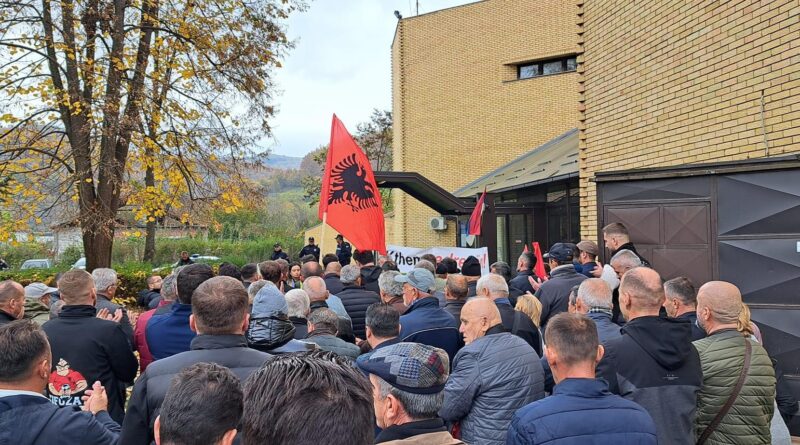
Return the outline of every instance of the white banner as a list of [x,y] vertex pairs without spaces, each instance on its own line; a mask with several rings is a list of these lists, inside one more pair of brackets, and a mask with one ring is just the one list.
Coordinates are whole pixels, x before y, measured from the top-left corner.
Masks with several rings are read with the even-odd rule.
[[483,276],[489,274],[488,250],[486,247],[473,249],[474,248],[443,247],[421,248],[387,245],[388,255],[397,265],[400,271],[404,273],[408,273],[413,269],[415,264],[420,260],[422,255],[431,254],[437,258],[437,262],[444,258],[448,257],[454,259],[460,270],[464,261],[470,256],[476,257],[480,263]]

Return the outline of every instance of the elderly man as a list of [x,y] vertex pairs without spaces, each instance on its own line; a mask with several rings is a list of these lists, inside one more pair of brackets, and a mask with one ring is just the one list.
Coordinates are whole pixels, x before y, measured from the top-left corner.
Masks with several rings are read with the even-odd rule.
[[192,341],[190,350],[153,362],[136,382],[125,419],[120,444],[150,444],[154,438],[153,431],[154,423],[174,376],[189,366],[203,362],[212,362],[231,369],[236,376],[243,380],[270,358],[270,355],[248,348],[244,334],[247,329],[250,316],[248,312],[248,296],[240,281],[230,277],[216,277],[206,280],[197,287],[192,298],[190,325],[197,335]]
[[[328,293],[326,300],[329,307],[341,317],[350,318],[341,300],[328,285],[328,281],[324,280]],[[317,262],[313,261],[305,262],[301,267],[301,274],[304,280],[306,280],[312,277],[318,277],[323,278],[323,270],[321,265]],[[338,289],[341,290],[342,286],[337,273],[336,280],[339,286]],[[308,284],[304,282],[304,287]]]
[[346,310],[352,321],[353,331],[355,335],[358,339],[364,339],[365,335],[365,315],[367,307],[374,303],[381,301],[377,293],[366,289],[362,284],[363,280],[359,266],[353,265],[347,265],[341,269],[340,281],[343,283],[343,289],[337,295],[342,301]]
[[503,327],[508,331],[524,340],[535,350],[538,356],[541,356],[541,345],[539,332],[534,324],[528,315],[520,311],[515,310],[508,300],[508,286],[502,276],[494,274],[490,274],[480,278],[477,285],[477,296],[486,297],[494,302],[501,314]]
[[339,318],[338,336],[346,341],[355,343],[355,337],[353,334],[352,322],[339,298],[330,294],[326,288],[326,282],[320,277],[308,277],[304,283],[304,289],[309,297],[310,301],[310,313],[323,308],[328,308],[334,311]]
[[577,272],[573,264],[574,246],[566,243],[555,243],[548,252],[548,261],[551,269],[550,274],[550,279],[542,284],[536,292],[535,296],[541,301],[542,308],[540,325],[544,331],[549,318],[561,312],[568,312],[568,298],[570,290],[573,286],[581,283],[587,277]]
[[[507,332],[503,326],[498,306],[487,298],[475,298],[465,305],[461,313],[461,330],[466,346],[459,351],[454,359],[452,372],[446,384],[444,401],[439,414],[448,423],[460,422],[462,439],[467,443],[493,444],[504,445],[508,428],[514,413],[527,404],[544,397],[543,382],[543,370],[538,356],[532,347],[520,338]],[[478,289],[482,286],[479,280]]]
[[695,341],[694,345],[698,350],[702,367],[703,384],[697,399],[697,414],[695,429],[699,443],[712,444],[740,443],[745,444],[771,444],[770,425],[774,412],[775,387],[776,381],[770,357],[760,344],[737,331],[737,322],[743,306],[740,290],[729,282],[713,281],[707,283],[700,288],[697,298],[697,320],[707,333],[709,337]]
[[[611,259],[610,264],[614,271],[618,279],[621,279],[626,272],[634,268],[644,266],[641,260],[634,251],[625,249],[617,252]],[[613,306],[612,313],[612,322],[619,324],[623,324],[625,320],[621,318],[621,314],[619,304],[619,286],[613,290],[612,299]]]
[[456,320],[460,320],[461,310],[466,302],[469,291],[468,283],[466,277],[459,274],[449,274],[446,281],[444,294],[446,303],[445,304],[444,309],[453,316]]
[[170,310],[171,306],[177,298],[177,291],[175,283],[177,277],[173,274],[169,274],[163,281],[159,304],[157,308],[149,310],[139,315],[134,329],[133,346],[135,350],[139,352],[140,372],[144,372],[149,364],[154,360],[147,344],[146,333],[147,324],[154,315],[167,314]]
[[622,313],[628,321],[620,337],[604,343],[606,354],[598,366],[598,374],[609,382],[610,391],[638,403],[647,410],[656,424],[659,443],[680,444],[695,444],[694,426],[696,414],[697,394],[701,387],[703,377],[697,350],[691,346],[691,328],[688,322],[660,317],[659,311],[664,301],[663,283],[657,272],[647,267],[639,267],[624,273],[620,287],[620,305]]
[[92,273],[97,293],[97,297],[95,306],[98,311],[105,309],[109,314],[113,314],[119,309],[122,313],[122,317],[120,320],[120,325],[127,336],[132,346],[133,340],[133,328],[128,316],[127,311],[124,307],[110,301],[113,299],[118,288],[118,279],[117,274],[113,269],[105,268],[96,268]]
[[396,281],[403,284],[403,298],[408,309],[400,318],[401,329],[399,337],[404,342],[416,342],[440,348],[446,351],[449,357],[454,357],[457,351],[462,345],[458,329],[459,323],[446,311],[440,307],[437,299],[431,295],[431,289],[436,284],[433,274],[426,269],[416,268],[406,275],[399,275],[395,277]]
[[448,431],[443,420],[437,415],[443,404],[445,386],[449,371],[449,360],[445,351],[431,346],[417,343],[399,343],[375,351],[368,360],[358,363],[359,368],[368,374],[373,388],[374,409],[377,426],[383,429],[376,438],[375,443],[390,444],[415,443],[430,445],[455,445],[464,443],[453,438]]
[[47,395],[52,402],[60,406],[85,405],[81,398],[92,382],[99,381],[105,389],[108,396],[108,413],[119,424],[123,419],[127,385],[134,381],[138,365],[127,334],[120,323],[96,317],[96,289],[92,276],[84,270],[74,269],[63,274],[57,282],[61,297],[65,304],[58,318],[49,321],[42,326],[49,339],[53,366],[49,381]]
[[24,289],[20,284],[10,280],[0,281],[0,326],[4,325],[19,319],[23,318],[25,310],[25,294]]
[[333,352],[341,356],[354,360],[360,355],[360,348],[354,344],[349,343],[337,337],[339,322],[339,317],[331,309],[323,308],[313,312],[309,317],[307,330],[308,334],[305,341],[316,344],[321,350]]
[[602,379],[595,378],[595,369],[598,361],[603,357],[604,347],[600,345],[595,325],[586,315],[562,313],[552,318],[545,332],[545,355],[558,383],[551,396],[534,402],[520,409],[514,416],[507,434],[507,445],[562,444],[594,444],[653,445],[657,444],[656,429],[651,416],[639,405],[609,392],[607,382]]
[[620,328],[618,325],[612,322],[612,292],[607,283],[603,280],[599,278],[589,278],[581,283],[578,290],[575,301],[575,312],[586,315],[593,320],[597,328],[599,338],[601,343],[621,337]]
[[403,285],[395,280],[396,275],[397,276],[401,274],[396,271],[384,271],[380,276],[378,280],[380,295],[382,302],[392,307],[401,315],[405,313],[407,308],[403,301]]
[[301,289],[293,289],[286,293],[285,298],[287,303],[289,319],[295,328],[294,338],[300,340],[305,339],[308,334],[308,317],[310,313],[310,300],[307,292]]
[[692,328],[692,340],[695,341],[706,337],[706,332],[698,325],[696,308],[697,304],[697,293],[694,285],[687,277],[678,277],[664,282],[664,290],[666,298],[664,303],[664,307],[668,317],[690,321]]
[[49,320],[51,302],[53,293],[57,293],[58,289],[46,285],[40,282],[30,284],[24,288],[25,294],[25,309],[24,318],[34,320],[37,324],[42,325]]

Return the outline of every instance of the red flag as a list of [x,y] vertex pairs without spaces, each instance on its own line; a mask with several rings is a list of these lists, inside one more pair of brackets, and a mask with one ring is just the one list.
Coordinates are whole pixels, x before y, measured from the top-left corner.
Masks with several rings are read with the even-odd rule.
[[370,162],[340,120],[334,115],[332,120],[331,135],[324,174],[322,181],[319,208],[319,216],[324,222],[333,227],[360,250],[376,250],[386,255],[384,218],[380,193],[376,183]]
[[529,252],[529,250],[527,244],[524,245],[523,253],[525,253]]
[[484,210],[484,200],[486,192],[485,188],[483,192],[478,200],[469,220],[469,226],[468,235],[481,235],[481,226],[482,218]]
[[534,270],[535,274],[543,281],[546,277],[546,273],[544,263],[540,246],[538,242],[533,242],[533,247],[535,256],[537,261]]

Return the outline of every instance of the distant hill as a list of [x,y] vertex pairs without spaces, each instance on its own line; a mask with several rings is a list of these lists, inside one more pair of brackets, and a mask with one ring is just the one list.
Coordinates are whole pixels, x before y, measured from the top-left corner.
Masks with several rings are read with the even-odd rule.
[[303,159],[302,157],[296,157],[274,154],[270,154],[266,160],[265,165],[272,168],[286,170],[294,169],[298,169]]

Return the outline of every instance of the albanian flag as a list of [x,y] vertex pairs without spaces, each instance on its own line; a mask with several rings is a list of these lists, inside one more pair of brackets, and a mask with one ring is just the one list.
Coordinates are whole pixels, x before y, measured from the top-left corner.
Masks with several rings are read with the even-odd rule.
[[376,250],[386,255],[384,218],[381,198],[369,160],[346,129],[342,122],[334,115],[332,120],[331,135],[324,174],[322,181],[319,208],[319,218],[335,229],[360,250]]
[[540,246],[538,242],[534,242],[533,245],[534,252],[536,259],[536,263],[534,271],[538,278],[542,280],[547,279],[546,271],[544,265],[543,257],[542,252]]
[[469,220],[468,231],[468,235],[481,235],[481,224],[485,206],[484,205],[484,201],[486,192],[485,188],[483,192],[478,200]]

